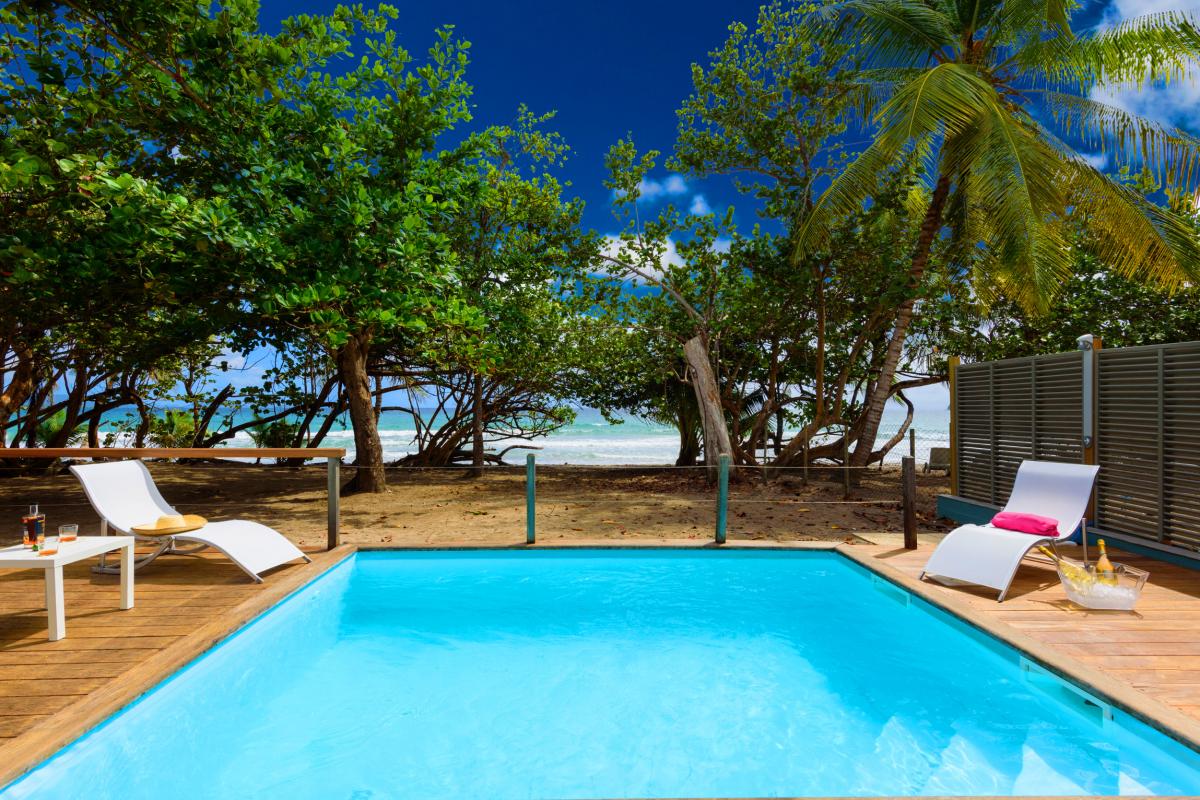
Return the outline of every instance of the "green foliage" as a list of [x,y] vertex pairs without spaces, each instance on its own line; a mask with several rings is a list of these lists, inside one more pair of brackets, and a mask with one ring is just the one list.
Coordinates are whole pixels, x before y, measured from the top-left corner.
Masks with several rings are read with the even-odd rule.
[[[68,416],[66,410],[61,410],[44,419],[37,425],[35,439],[37,446],[46,447],[57,440],[68,421]],[[70,432],[60,446],[71,447],[79,445],[87,434],[87,425],[80,425]]]
[[292,447],[295,440],[300,433],[300,424],[294,420],[284,419],[266,423],[257,424],[250,428],[249,433],[256,448],[283,448]]
[[1187,221],[1105,176],[1038,120],[1040,109],[1049,108],[1063,132],[1106,149],[1120,161],[1144,163],[1157,174],[1194,188],[1200,141],[1181,130],[1151,123],[1092,100],[1091,91],[1108,85],[1178,80],[1195,73],[1200,46],[1192,19],[1173,13],[1145,18],[1114,29],[1075,35],[1067,25],[1073,5],[1014,0],[975,5],[909,0],[854,0],[831,6],[814,15],[814,23],[856,44],[866,60],[856,78],[862,103],[875,128],[872,142],[827,189],[800,231],[800,246],[807,250],[826,246],[835,219],[860,207],[873,191],[879,175],[914,154],[928,161],[934,181],[948,181],[954,193],[947,218],[964,253],[984,252],[984,258],[970,258],[984,289],[1002,291],[1032,309],[1044,310],[1071,271],[1069,215],[1087,215],[1093,226],[1098,257],[1112,270],[1171,288],[1200,276],[1200,245]]
[[155,416],[150,419],[149,434],[148,440],[152,446],[166,448],[190,448],[197,434],[198,419],[191,411],[168,409],[160,416]]

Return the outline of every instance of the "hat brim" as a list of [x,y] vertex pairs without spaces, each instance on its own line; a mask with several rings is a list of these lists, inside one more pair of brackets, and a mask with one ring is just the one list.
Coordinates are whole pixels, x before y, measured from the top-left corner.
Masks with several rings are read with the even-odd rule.
[[161,536],[182,533],[199,529],[207,525],[207,520],[199,515],[184,515],[183,524],[161,527],[156,524],[132,526],[131,530],[136,534],[147,536]]

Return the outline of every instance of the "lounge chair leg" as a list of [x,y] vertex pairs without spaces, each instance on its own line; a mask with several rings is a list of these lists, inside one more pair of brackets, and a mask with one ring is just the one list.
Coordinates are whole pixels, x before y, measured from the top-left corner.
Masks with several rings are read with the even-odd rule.
[[[160,545],[157,549],[137,560],[133,562],[132,567],[135,570],[140,568],[148,564],[166,552],[171,546],[169,541]],[[92,567],[93,572],[99,574],[120,574],[121,568],[119,563],[115,565],[107,564],[103,562]]]

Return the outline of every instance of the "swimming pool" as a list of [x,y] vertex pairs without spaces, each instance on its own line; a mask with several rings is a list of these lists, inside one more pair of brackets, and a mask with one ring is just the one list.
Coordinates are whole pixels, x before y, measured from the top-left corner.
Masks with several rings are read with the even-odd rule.
[[358,553],[2,792],[0,798],[218,798],[542,798],[973,794],[1200,794],[1200,755],[1023,663],[1019,654],[941,613],[834,552],[585,550]]

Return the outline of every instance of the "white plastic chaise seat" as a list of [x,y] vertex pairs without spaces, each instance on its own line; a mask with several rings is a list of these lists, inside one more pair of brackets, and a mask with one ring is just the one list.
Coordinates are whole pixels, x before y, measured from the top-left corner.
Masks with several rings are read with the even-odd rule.
[[1058,536],[1041,536],[998,528],[994,526],[969,524],[958,527],[945,537],[928,560],[921,575],[990,587],[999,591],[998,601],[1003,600],[1021,562],[1028,552],[1039,545],[1054,545],[1071,537],[1081,526],[1099,469],[1091,465],[1026,460],[1021,463],[1004,511],[1035,514],[1055,519],[1058,523]]
[[[147,536],[134,533],[133,526],[152,523],[160,517],[180,514],[164,500],[144,463],[139,460],[72,465],[70,469],[80,481],[91,504],[101,518],[104,532],[110,527],[123,534],[136,536],[140,541],[157,543],[156,550],[136,562],[135,567],[144,566],[163,554],[189,554],[208,547],[220,550],[257,582],[263,582],[260,573],[297,559],[311,560],[281,533],[260,523],[244,520],[211,521],[197,530],[159,536]],[[187,545],[187,549],[177,548],[178,542]]]

